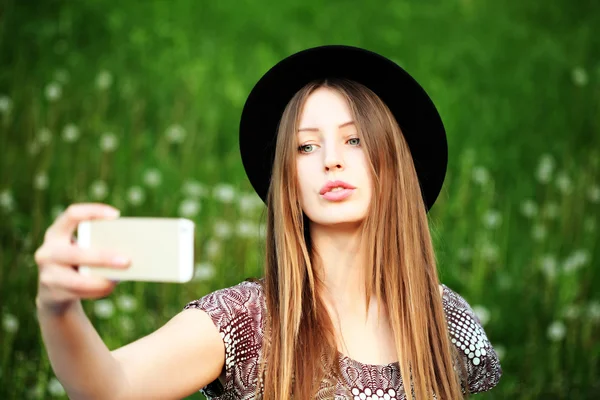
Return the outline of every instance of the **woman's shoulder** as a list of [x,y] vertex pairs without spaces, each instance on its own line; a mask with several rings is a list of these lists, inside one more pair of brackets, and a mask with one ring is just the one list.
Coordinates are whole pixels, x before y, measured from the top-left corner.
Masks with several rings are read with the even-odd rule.
[[263,288],[262,283],[263,279],[256,279],[252,278],[243,281],[235,285],[217,290],[207,294],[200,298],[189,302],[185,305],[184,309],[195,308],[200,308],[210,314],[217,312],[224,313],[232,315],[244,311],[257,311],[262,309],[264,301],[263,296]]

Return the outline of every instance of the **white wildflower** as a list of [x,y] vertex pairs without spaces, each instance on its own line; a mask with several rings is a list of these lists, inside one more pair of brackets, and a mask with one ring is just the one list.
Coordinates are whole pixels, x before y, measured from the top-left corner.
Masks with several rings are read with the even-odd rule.
[[190,218],[195,217],[199,213],[200,209],[200,204],[197,200],[193,199],[185,199],[180,203],[179,210],[179,216],[186,218]]
[[472,307],[474,314],[478,317],[480,321],[482,326],[486,325],[490,318],[490,314],[489,310],[485,307],[481,305],[475,305]]
[[540,260],[540,267],[542,272],[548,279],[552,280],[555,278],[557,271],[557,261],[555,256],[551,254],[545,254]]
[[50,82],[45,88],[45,95],[48,101],[53,102],[57,100],[61,97],[62,93],[62,86],[57,82]]
[[588,190],[587,193],[589,201],[596,204],[600,202],[600,186],[596,185],[592,185]]
[[484,221],[485,226],[491,229],[498,227],[501,223],[501,215],[499,211],[495,210],[488,210],[484,215],[483,219]]
[[211,263],[207,262],[200,262],[195,265],[194,280],[200,281],[204,281],[209,280],[213,278],[215,274],[215,268]]
[[549,154],[544,154],[540,159],[536,172],[536,176],[537,180],[541,183],[549,183],[551,179],[555,166],[555,162],[553,157]]
[[522,214],[526,217],[531,218],[538,214],[538,207],[536,203],[532,200],[530,199],[525,199],[521,204],[521,205],[520,209]]
[[578,66],[578,67],[573,68],[571,72],[571,76],[574,84],[581,87],[587,85],[588,81],[588,75],[586,71],[583,67]]
[[486,168],[482,166],[477,166],[473,168],[472,175],[472,179],[477,183],[481,185],[485,185],[489,180],[489,174]]
[[227,203],[227,204],[231,203],[234,199],[235,195],[235,191],[232,185],[224,183],[220,183],[215,186],[213,190],[213,195],[215,198],[223,203]]
[[215,235],[220,238],[226,238],[230,237],[232,233],[232,229],[230,224],[228,222],[221,220],[215,222],[213,227]]
[[590,258],[588,250],[584,249],[578,249],[566,258],[563,264],[563,271],[567,273],[573,272],[579,269],[583,266],[588,263]]
[[95,301],[94,306],[94,312],[98,318],[107,319],[113,316],[115,309],[113,302],[109,299],[100,299]]
[[563,339],[565,335],[566,331],[566,327],[562,321],[553,321],[549,326],[547,330],[547,335],[550,340],[555,341],[559,341]]
[[557,175],[556,180],[556,184],[560,191],[564,194],[568,194],[570,193],[572,188],[572,184],[571,180],[567,174],[563,171],[562,171]]
[[117,305],[120,310],[127,312],[132,312],[136,310],[137,308],[137,300],[136,298],[129,294],[121,294],[117,299]]
[[63,129],[62,133],[62,137],[64,141],[68,143],[72,143],[78,140],[80,133],[79,129],[76,125],[72,124],[67,124]]
[[466,247],[461,247],[463,248],[458,249],[458,259],[463,262],[467,262],[467,261],[471,260],[472,256],[472,251],[470,248]]
[[112,84],[113,80],[113,76],[110,72],[106,70],[101,70],[103,71],[100,71],[96,78],[96,87],[100,90],[105,90],[109,88]]
[[499,251],[497,246],[495,244],[489,243],[485,243],[482,247],[481,253],[485,260],[490,261],[495,261],[497,260]]
[[502,345],[498,345],[494,344],[493,347],[497,355],[499,360],[502,361],[504,358],[506,354],[506,348]]
[[128,200],[132,205],[137,206],[142,204],[145,200],[145,193],[144,191],[141,187],[137,186],[133,186],[128,190],[127,195]]
[[214,259],[219,253],[221,249],[221,246],[220,242],[214,239],[209,239],[205,244],[204,251],[207,257],[211,259]]
[[236,229],[237,233],[240,237],[247,238],[251,238],[259,236],[259,225],[250,221],[242,220],[237,223]]
[[52,134],[50,130],[45,127],[39,130],[37,137],[37,140],[40,145],[47,145],[51,142],[52,138]]
[[119,317],[119,325],[122,331],[126,333],[132,333],[135,327],[135,324],[133,320],[130,316],[126,315],[123,315]]
[[547,234],[547,230],[545,226],[540,224],[537,224],[533,226],[532,231],[532,236],[536,241],[540,241],[546,238]]
[[1,192],[0,193],[0,207],[5,211],[9,212],[13,210],[15,204],[13,195],[11,190],[7,189],[6,189]]
[[162,176],[160,171],[159,170],[155,168],[150,168],[152,169],[147,170],[144,175],[143,180],[146,185],[150,187],[156,187],[160,185],[162,181]]
[[197,181],[192,180],[188,180],[183,183],[182,188],[183,193],[186,197],[197,198],[201,197],[206,196],[208,191],[206,187],[201,183]]
[[8,313],[4,313],[2,317],[2,326],[4,331],[9,334],[12,334],[17,332],[19,327],[19,322],[17,318],[17,317],[12,314]]
[[593,300],[588,304],[587,309],[587,314],[590,319],[595,322],[599,322],[600,320],[600,301],[596,300]]
[[185,139],[186,133],[185,129],[181,126],[176,124],[169,126],[166,130],[165,134],[169,142],[174,143],[181,143]]
[[0,95],[0,113],[3,114],[9,114],[12,108],[12,101],[8,96],[4,95]]
[[579,306],[575,304],[568,304],[563,310],[562,314],[563,318],[571,320],[575,319],[579,317],[581,313],[581,310]]
[[114,133],[108,132],[101,134],[100,141],[100,147],[102,151],[107,152],[112,152],[117,148],[118,144],[118,139],[117,137]]
[[104,181],[100,180],[96,180],[91,184],[90,188],[90,192],[91,196],[94,200],[98,200],[100,201],[105,199],[108,194],[108,187],[106,183]]
[[56,397],[61,397],[65,395],[66,394],[65,390],[63,386],[57,378],[53,377],[49,380],[48,384],[47,389],[51,396]]
[[239,196],[238,202],[240,210],[245,213],[253,212],[255,210],[264,206],[264,204],[262,200],[257,194],[253,193],[244,193]]
[[34,178],[33,185],[35,189],[40,190],[45,190],[48,186],[49,182],[48,175],[44,172],[39,172]]

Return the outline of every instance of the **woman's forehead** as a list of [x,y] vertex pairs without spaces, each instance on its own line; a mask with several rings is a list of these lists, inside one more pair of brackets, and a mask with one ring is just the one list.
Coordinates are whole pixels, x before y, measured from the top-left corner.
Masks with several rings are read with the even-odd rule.
[[339,126],[352,121],[352,116],[349,105],[343,96],[338,92],[332,89],[322,87],[313,92],[307,99],[303,107],[299,122],[299,130],[307,130],[318,129],[333,126]]

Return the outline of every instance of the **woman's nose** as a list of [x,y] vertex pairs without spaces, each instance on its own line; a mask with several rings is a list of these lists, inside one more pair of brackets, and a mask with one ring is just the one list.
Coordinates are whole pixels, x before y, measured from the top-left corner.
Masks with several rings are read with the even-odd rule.
[[325,152],[325,158],[324,162],[325,170],[328,171],[339,169],[344,169],[344,163],[343,158],[341,154],[341,150],[335,145],[328,145]]

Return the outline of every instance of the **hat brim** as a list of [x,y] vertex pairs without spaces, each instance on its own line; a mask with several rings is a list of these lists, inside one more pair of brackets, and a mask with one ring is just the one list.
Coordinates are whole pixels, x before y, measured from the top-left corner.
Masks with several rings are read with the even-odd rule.
[[294,95],[303,87],[311,81],[328,78],[343,78],[355,81],[371,89],[389,107],[401,129],[410,149],[427,211],[431,209],[441,190],[446,173],[448,157],[446,133],[440,116],[430,97],[414,78],[394,62],[378,54],[361,48],[339,45],[329,45],[307,49],[285,58],[270,69],[255,85],[248,97],[242,112],[239,135],[241,158],[251,184],[262,200],[266,203],[275,151],[276,137],[279,123],[285,108]]

